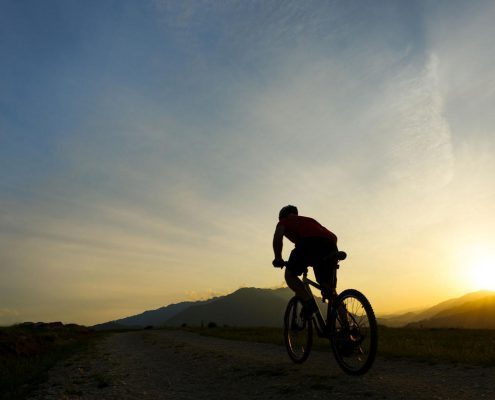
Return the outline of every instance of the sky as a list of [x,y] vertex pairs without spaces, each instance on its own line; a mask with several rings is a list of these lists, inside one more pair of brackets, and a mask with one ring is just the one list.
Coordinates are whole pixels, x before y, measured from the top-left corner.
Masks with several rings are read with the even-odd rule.
[[[301,215],[312,216],[338,236],[338,246],[350,255],[339,271],[339,289],[353,287],[367,294],[378,315],[423,307],[479,289],[495,289],[495,92],[494,1],[427,1],[179,1],[20,1],[0,0],[0,325],[24,321],[58,321],[96,324],[177,302],[230,293],[240,287],[280,287],[284,284],[282,271],[273,268],[271,243],[279,209],[286,204],[297,204]],[[285,240],[285,258],[293,245]]]

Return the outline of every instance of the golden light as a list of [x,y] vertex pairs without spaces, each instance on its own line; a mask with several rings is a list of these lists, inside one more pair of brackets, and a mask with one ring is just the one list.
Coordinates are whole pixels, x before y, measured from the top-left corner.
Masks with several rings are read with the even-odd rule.
[[474,254],[472,259],[469,264],[470,266],[470,277],[472,284],[474,288],[479,289],[495,290],[495,255],[489,253],[485,251],[479,251]]

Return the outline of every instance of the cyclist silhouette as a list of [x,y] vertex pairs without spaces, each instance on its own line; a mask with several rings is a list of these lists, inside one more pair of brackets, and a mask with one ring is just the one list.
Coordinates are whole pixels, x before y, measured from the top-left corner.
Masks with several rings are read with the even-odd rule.
[[[272,263],[274,267],[282,267],[286,264],[285,279],[287,284],[303,302],[303,313],[309,317],[317,308],[313,298],[306,290],[304,285],[299,277],[309,266],[313,267],[316,279],[323,287],[332,287],[332,261],[327,261],[326,256],[337,251],[337,236],[310,217],[298,216],[298,208],[292,205],[287,205],[280,210],[278,223],[276,227],[273,239],[273,248],[275,257]],[[284,236],[296,245],[291,253],[287,263],[282,259],[283,240]]]

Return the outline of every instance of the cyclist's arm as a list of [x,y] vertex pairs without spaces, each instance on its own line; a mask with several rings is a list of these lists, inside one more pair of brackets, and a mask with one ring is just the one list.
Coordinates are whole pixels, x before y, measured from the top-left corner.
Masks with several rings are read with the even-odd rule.
[[282,259],[283,238],[284,234],[284,226],[282,225],[277,225],[274,235],[273,240],[273,247],[275,258],[276,259]]

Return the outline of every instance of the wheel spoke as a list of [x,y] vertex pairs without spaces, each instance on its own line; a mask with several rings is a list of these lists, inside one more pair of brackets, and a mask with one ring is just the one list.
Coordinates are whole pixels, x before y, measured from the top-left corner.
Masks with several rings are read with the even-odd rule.
[[310,351],[312,343],[312,325],[310,321],[307,321],[301,316],[302,304],[299,299],[295,297],[289,301],[284,318],[284,339],[289,356],[295,363],[300,363],[306,360]]
[[331,313],[334,320],[333,325],[333,334],[331,335],[332,347],[337,361],[342,368],[347,372],[353,374],[360,374],[366,372],[373,362],[376,352],[376,345],[377,341],[376,332],[376,321],[371,306],[365,297],[360,293],[351,289],[341,293],[334,304],[335,310]]

